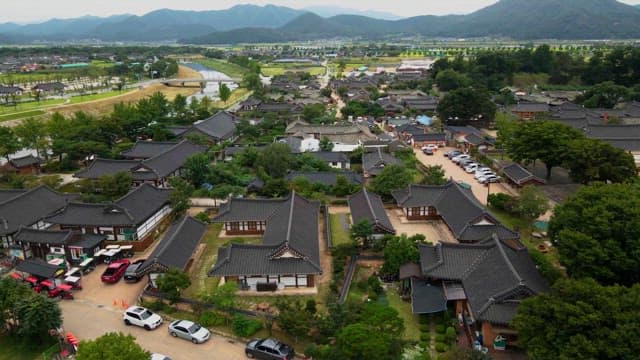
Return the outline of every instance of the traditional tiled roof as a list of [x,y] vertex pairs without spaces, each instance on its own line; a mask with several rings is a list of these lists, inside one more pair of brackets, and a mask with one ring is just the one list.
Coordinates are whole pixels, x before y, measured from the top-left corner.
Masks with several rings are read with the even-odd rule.
[[438,213],[448,226],[456,238],[461,241],[479,241],[495,233],[503,240],[514,240],[519,238],[519,234],[505,227],[478,201],[470,190],[465,189],[455,182],[451,181],[444,186],[411,185],[407,188],[391,192],[398,206],[405,208],[422,207],[435,207]]
[[421,133],[417,134],[412,134],[412,139],[417,142],[424,142],[428,141],[439,142],[445,142],[446,140],[446,135],[443,133]]
[[289,173],[286,177],[287,180],[291,181],[298,177],[304,178],[311,183],[320,183],[329,186],[334,186],[336,183],[339,176],[343,176],[350,183],[358,184],[362,184],[364,180],[361,175],[351,171],[335,172],[337,171],[319,171],[299,172],[295,171]]
[[188,126],[170,126],[166,129],[170,132],[175,136],[179,138],[180,138],[192,127]]
[[483,136],[483,133],[478,129],[472,126],[459,126],[445,125],[444,127],[445,131],[446,131],[453,134],[475,134],[479,136]]
[[22,88],[13,86],[4,86],[0,85],[0,94],[16,94],[24,91]]
[[218,223],[244,221],[265,221],[278,210],[287,199],[259,199],[237,198],[233,198],[221,205],[218,214],[212,221]]
[[[269,216],[263,217],[266,221],[266,228],[263,239],[263,245],[240,245],[232,244],[227,247],[219,249],[217,262],[209,272],[209,276],[267,275],[316,274],[322,273],[319,255],[318,220],[320,203],[315,201],[309,201],[293,193],[287,199],[281,200],[279,204],[272,203],[273,208],[267,208],[273,211]],[[266,206],[262,203],[256,206]],[[240,218],[239,214],[233,218]]]
[[25,189],[0,189],[0,203],[2,203],[17,196],[26,192],[28,191]]
[[364,152],[362,161],[363,165],[363,170],[367,172],[370,175],[376,175],[380,174],[383,170],[385,166],[396,165],[401,165],[403,162],[392,155],[382,151],[380,148],[376,148],[377,151],[365,153]]
[[113,226],[135,226],[141,224],[158,211],[169,202],[169,196],[172,190],[156,188],[148,184],[144,184],[134,189],[124,196],[113,203],[101,203],[93,204],[74,202],[70,203],[58,212],[48,218],[47,221],[55,224],[68,225]]
[[528,170],[517,163],[513,163],[506,166],[502,169],[504,175],[515,183],[519,185],[531,180],[534,180],[541,183],[544,182],[542,179],[539,179]]
[[236,129],[236,124],[235,126],[236,119],[235,115],[225,111],[221,111],[206,119],[194,123],[192,130],[200,132],[218,141],[226,140],[231,138],[235,135]]
[[350,160],[348,155],[344,153],[340,152],[321,151],[319,152],[309,152],[307,153],[325,162],[330,163],[348,163]]
[[23,157],[10,159],[9,162],[16,168],[20,168],[33,165],[37,165],[43,163],[43,160],[30,154],[29,155],[23,156]]
[[376,194],[368,192],[365,187],[362,190],[355,194],[348,197],[348,202],[353,222],[355,224],[363,220],[368,220],[374,229],[374,233],[384,233],[395,234],[395,230],[389,219],[380,196]]
[[140,275],[153,271],[159,271],[166,270],[173,267],[184,270],[206,231],[207,225],[189,216],[185,216],[171,227],[151,254],[147,259],[135,272]]
[[142,161],[139,167],[133,168],[134,179],[140,170],[149,169],[156,175],[158,179],[163,178],[169,175],[184,166],[187,159],[193,155],[203,153],[206,151],[207,147],[202,145],[198,145],[185,140],[150,158]]
[[415,314],[427,314],[438,313],[447,310],[447,301],[442,286],[431,284],[423,280],[415,278],[411,278],[411,295],[412,299],[411,303],[412,307],[412,312]]
[[494,145],[495,143],[495,139],[486,137],[480,136],[474,133],[465,136],[465,141],[470,144],[475,146],[484,145]]
[[548,112],[549,110],[549,105],[544,103],[540,103],[522,102],[524,103],[519,103],[515,105],[512,109],[513,112],[528,112],[539,113]]
[[55,90],[58,91],[62,91],[66,87],[63,83],[59,82],[54,82],[50,83],[44,83],[38,84],[32,87],[32,90],[49,91]]
[[5,235],[14,233],[22,226],[29,226],[35,223],[65,206],[67,202],[77,197],[77,195],[63,194],[57,192],[44,185],[42,185],[17,195],[6,200],[0,204],[0,235]]
[[41,230],[30,228],[21,228],[14,237],[14,240],[19,243],[35,243],[55,245],[62,245],[67,244],[73,235],[71,231],[61,231]]
[[36,276],[49,279],[55,277],[57,272],[60,268],[58,266],[49,264],[41,260],[37,259],[28,259],[19,263],[16,267],[16,271],[24,272]]
[[163,142],[141,141],[137,141],[131,149],[121,152],[121,156],[128,159],[147,159],[155,156],[159,154],[164,152],[177,144],[177,142]]
[[103,176],[108,175],[113,175],[120,172],[129,172],[140,163],[138,160],[118,160],[97,158],[86,168],[74,174],[74,177],[88,179],[98,179]]
[[441,242],[435,245],[420,245],[419,249],[421,266],[424,275],[435,279],[444,280],[461,281],[474,316],[478,320],[505,325],[509,324],[514,314],[520,299],[546,291],[548,287],[529,255],[525,247],[514,248],[505,244],[495,236],[484,242],[476,245],[445,243]]

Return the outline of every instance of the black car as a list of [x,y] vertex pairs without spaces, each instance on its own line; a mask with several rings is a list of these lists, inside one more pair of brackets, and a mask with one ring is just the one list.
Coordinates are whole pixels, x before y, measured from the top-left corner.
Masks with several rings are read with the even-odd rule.
[[289,360],[293,359],[295,355],[294,350],[291,346],[284,344],[273,338],[267,338],[265,339],[254,339],[248,342],[245,349],[245,353],[247,357],[265,360],[285,359]]
[[125,272],[124,277],[125,282],[134,283],[139,281],[141,277],[136,274],[138,268],[143,264],[146,259],[140,259],[131,263],[127,268]]

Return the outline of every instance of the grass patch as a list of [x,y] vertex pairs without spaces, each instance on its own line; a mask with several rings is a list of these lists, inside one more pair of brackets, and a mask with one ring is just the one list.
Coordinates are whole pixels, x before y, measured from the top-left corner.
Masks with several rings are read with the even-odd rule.
[[121,95],[130,92],[135,91],[135,89],[129,89],[121,91],[111,91],[102,93],[92,94],[80,96],[73,96],[70,101],[71,104],[81,103],[90,101],[94,101],[108,98]]
[[45,112],[41,110],[30,110],[32,111],[27,111],[11,114],[4,115],[0,115],[0,122],[30,117],[40,116],[45,114]]
[[0,337],[0,360],[27,360],[42,359],[42,353],[52,346],[56,342],[48,341],[41,345],[36,345],[22,341],[22,339],[4,335]]
[[47,100],[41,100],[40,102],[34,101],[24,103],[20,103],[14,106],[10,105],[9,106],[5,105],[0,107],[0,115],[9,114],[14,114],[14,113],[40,109],[57,105],[63,104],[65,100],[61,99],[51,99]]
[[261,71],[264,76],[273,76],[282,75],[287,72],[307,72],[314,76],[318,76],[324,74],[325,68],[320,66],[310,66],[307,64],[292,64],[270,64],[261,66]]
[[[348,244],[352,242],[350,235],[348,231],[344,229],[342,223],[340,219],[341,214],[330,214],[331,232],[332,240],[332,244],[334,247],[341,244]],[[348,223],[349,215],[345,214]]]
[[210,292],[217,287],[220,280],[218,277],[209,277],[207,273],[215,263],[217,259],[218,248],[228,245],[231,242],[235,243],[254,244],[258,244],[262,242],[262,238],[258,237],[245,238],[239,237],[229,237],[221,238],[220,233],[222,228],[222,224],[209,225],[202,242],[206,247],[200,259],[197,263],[197,267],[194,271],[192,277],[192,285],[183,292],[183,297],[196,298],[201,294]]
[[237,78],[242,78],[249,70],[241,66],[226,61],[215,59],[200,59],[196,61],[205,67],[221,72],[230,77]]
[[407,340],[419,341],[421,332],[420,327],[419,315],[413,314],[412,311],[411,304],[402,300],[398,294],[397,290],[397,286],[392,286],[386,291],[386,295],[389,306],[395,309],[403,320],[405,326],[404,339]]

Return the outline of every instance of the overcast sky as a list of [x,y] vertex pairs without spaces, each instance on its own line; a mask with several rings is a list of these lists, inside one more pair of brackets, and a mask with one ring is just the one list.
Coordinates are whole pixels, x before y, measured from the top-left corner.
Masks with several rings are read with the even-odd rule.
[[[0,14],[0,22],[35,22],[53,18],[69,18],[89,15],[104,16],[127,13],[140,15],[156,9],[165,8],[191,10],[212,10],[225,9],[240,3],[249,3],[262,5],[267,4],[281,5],[296,8],[311,6],[336,4],[341,7],[363,10],[374,10],[390,12],[402,16],[412,16],[428,14],[440,15],[445,14],[460,14],[469,13],[496,2],[496,0],[350,0],[254,0],[243,1],[223,0],[56,0],[1,0],[3,4]],[[630,4],[639,4],[640,0],[623,0],[622,2]]]

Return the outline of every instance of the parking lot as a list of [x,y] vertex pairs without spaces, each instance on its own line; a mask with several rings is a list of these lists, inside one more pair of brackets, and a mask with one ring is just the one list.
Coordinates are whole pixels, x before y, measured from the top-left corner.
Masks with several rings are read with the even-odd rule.
[[417,159],[426,166],[441,165],[445,172],[447,178],[451,177],[456,181],[461,181],[470,185],[475,196],[481,203],[486,205],[488,195],[496,193],[507,193],[512,195],[516,195],[514,191],[508,188],[508,186],[501,183],[493,183],[488,186],[478,183],[473,174],[466,173],[463,169],[443,155],[447,151],[456,149],[454,148],[447,147],[438,149],[433,155],[426,155],[419,149],[414,149]]

